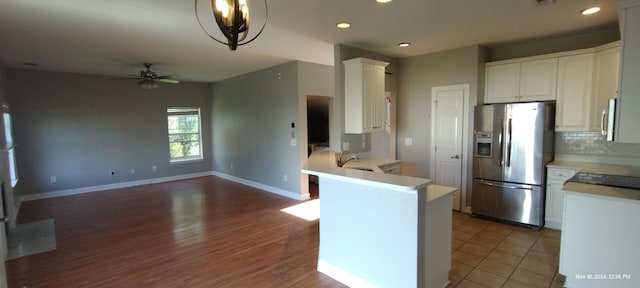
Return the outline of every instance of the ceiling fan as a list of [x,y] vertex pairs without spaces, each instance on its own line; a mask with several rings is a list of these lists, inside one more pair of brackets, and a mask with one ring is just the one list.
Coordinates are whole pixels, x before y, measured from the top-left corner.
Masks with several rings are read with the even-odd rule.
[[173,84],[181,82],[177,79],[178,75],[166,75],[158,76],[156,72],[153,71],[149,68],[153,65],[150,63],[143,63],[147,70],[141,70],[139,75],[131,75],[131,78],[124,78],[127,79],[136,79],[140,80],[138,83],[139,86],[146,89],[153,89],[158,87],[160,82],[165,83],[169,83]]

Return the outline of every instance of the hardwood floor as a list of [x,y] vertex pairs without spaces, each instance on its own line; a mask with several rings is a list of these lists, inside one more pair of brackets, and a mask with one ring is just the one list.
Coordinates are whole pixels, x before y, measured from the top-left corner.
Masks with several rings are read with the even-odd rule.
[[54,218],[56,226],[57,250],[7,261],[7,274],[9,287],[288,287],[346,287],[338,282],[316,271],[318,247],[318,221],[309,222],[279,211],[299,202],[215,177],[204,177],[188,180],[26,202],[22,204],[18,223]]

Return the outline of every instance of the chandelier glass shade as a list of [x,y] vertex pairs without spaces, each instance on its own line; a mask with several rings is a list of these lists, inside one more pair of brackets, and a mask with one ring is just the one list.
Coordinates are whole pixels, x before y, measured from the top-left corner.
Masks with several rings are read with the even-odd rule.
[[198,23],[203,31],[212,39],[220,43],[228,46],[230,50],[234,51],[239,46],[247,44],[255,40],[262,32],[266,25],[268,10],[266,0],[264,0],[265,10],[265,19],[263,25],[255,36],[246,41],[249,31],[250,24],[249,13],[249,8],[247,4],[247,0],[210,0],[212,12],[218,27],[222,33],[226,40],[220,40],[207,31],[201,21],[198,12],[198,0],[195,0],[195,13]]

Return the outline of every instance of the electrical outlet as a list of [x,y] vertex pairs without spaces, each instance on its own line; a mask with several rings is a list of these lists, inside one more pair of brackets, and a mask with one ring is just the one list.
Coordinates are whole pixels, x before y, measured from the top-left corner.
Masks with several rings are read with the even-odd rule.
[[152,171],[155,172],[157,171],[157,166],[155,165],[152,166]]
[[229,163],[231,164],[229,165],[230,169],[234,169],[234,164],[233,163]]
[[289,181],[288,180],[288,177],[285,173],[283,176],[284,183],[285,182]]
[[116,174],[116,170],[111,170],[110,173],[111,176],[115,176]]
[[405,138],[405,145],[408,146],[412,146],[413,144],[412,138]]
[[57,181],[57,180],[56,176],[51,176],[50,179],[50,183],[56,183]]
[[343,142],[342,146],[343,150],[342,148],[343,151],[348,151],[350,150],[350,146],[349,142]]
[[130,172],[132,173],[130,174],[135,174],[136,173],[136,169],[135,168],[131,168]]

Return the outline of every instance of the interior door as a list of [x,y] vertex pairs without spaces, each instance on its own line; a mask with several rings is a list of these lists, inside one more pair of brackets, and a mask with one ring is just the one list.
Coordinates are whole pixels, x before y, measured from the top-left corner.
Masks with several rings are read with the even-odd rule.
[[[0,232],[0,288],[7,288],[6,275],[6,263],[8,243],[7,242],[7,236],[6,232],[8,227],[7,226],[8,224],[5,217],[4,205],[5,201],[4,196],[4,187],[5,183],[2,183],[0,189],[0,194],[2,194],[2,197],[0,197],[0,218],[1,216],[0,223],[1,223]],[[0,175],[2,175],[2,170],[0,167]]]
[[433,158],[435,163],[433,171],[431,173],[435,184],[449,186],[459,188],[453,195],[453,210],[461,211],[461,198],[463,151],[464,99],[465,89],[455,86],[449,89],[446,87],[434,88],[432,98],[434,107],[433,121],[434,121],[432,137],[433,149],[435,153]]

